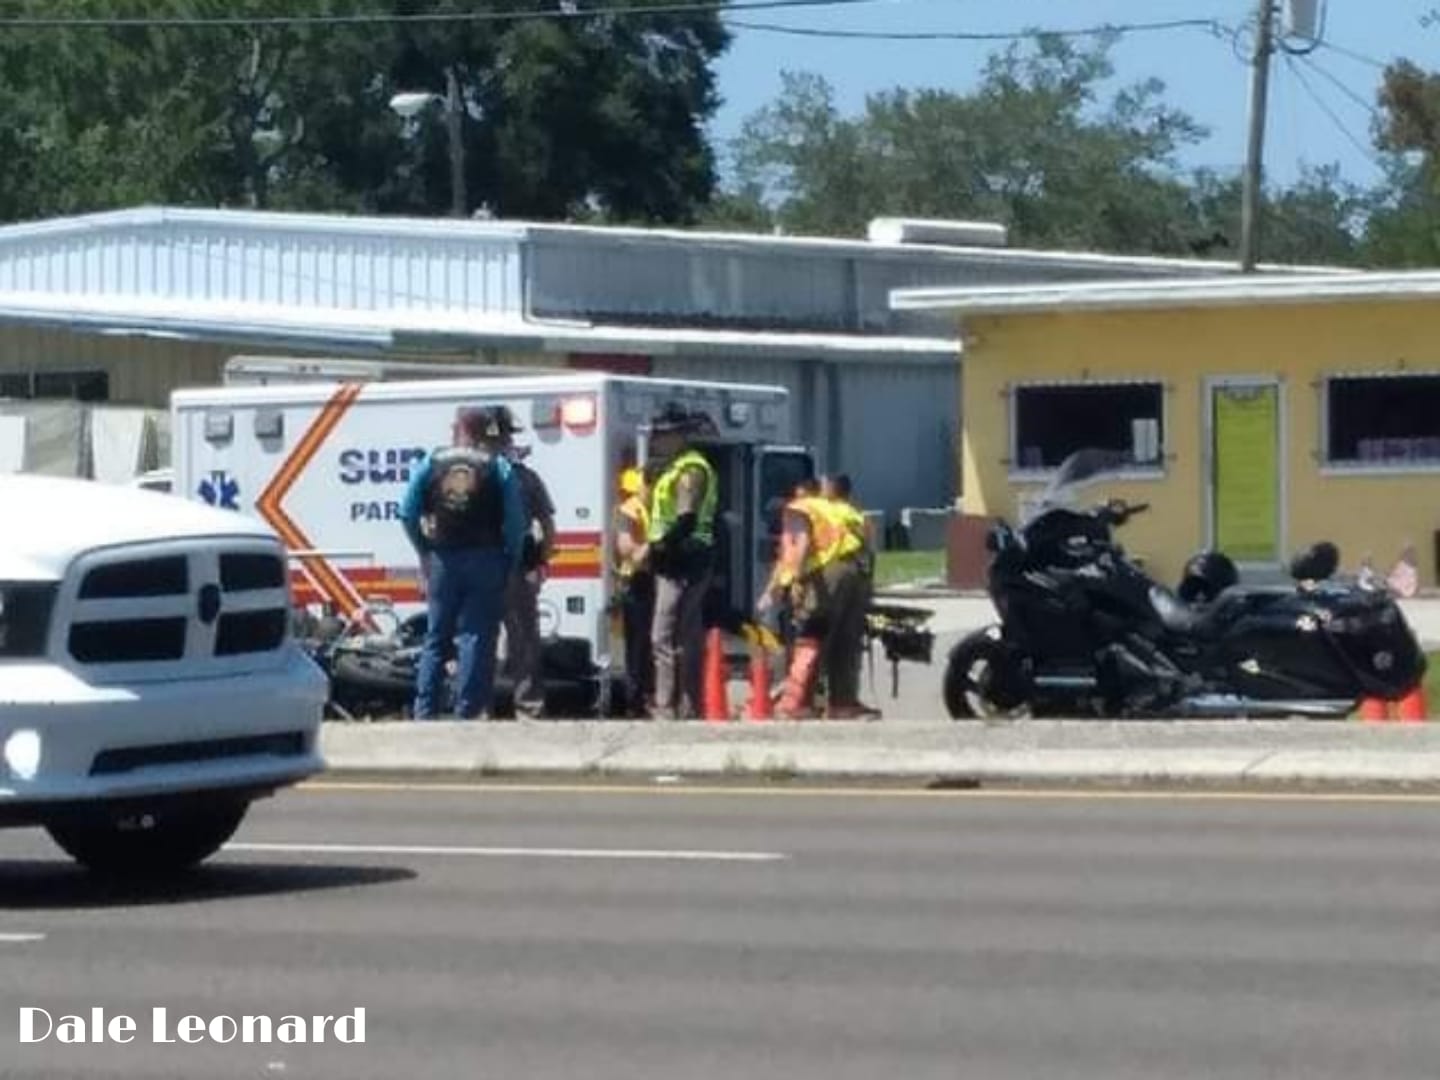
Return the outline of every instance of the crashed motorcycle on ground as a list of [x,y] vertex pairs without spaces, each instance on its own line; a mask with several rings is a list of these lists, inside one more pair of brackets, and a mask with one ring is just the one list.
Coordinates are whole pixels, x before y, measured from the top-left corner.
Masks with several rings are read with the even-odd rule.
[[964,637],[949,655],[944,684],[945,708],[954,719],[1017,716],[1144,718],[1346,717],[1362,698],[1400,699],[1420,682],[1427,666],[1424,654],[1396,601],[1384,589],[1336,579],[1340,552],[1330,543],[1318,543],[1292,559],[1288,585],[1241,585],[1234,563],[1220,552],[1202,552],[1190,560],[1177,590],[1150,579],[1114,539],[1114,531],[1149,506],[1116,500],[1081,509],[1078,500],[1084,489],[1124,470],[1128,459],[1111,451],[1082,450],[1065,461],[1026,521],[1018,529],[1001,520],[989,532],[989,594],[1001,621]]
[[[297,639],[330,680],[331,694],[326,709],[327,718],[346,720],[409,718],[412,714],[420,657],[428,623],[424,612],[401,619],[387,602],[373,601],[366,606],[371,626],[329,615],[319,618],[307,615],[297,616],[295,631]],[[582,644],[568,641],[549,641],[542,647],[542,674],[546,695],[546,708],[550,715],[591,715],[596,708],[601,674],[593,667]],[[494,710],[497,716],[513,716],[513,683],[501,673],[496,673]],[[451,646],[441,696],[447,709],[454,696],[454,650]]]

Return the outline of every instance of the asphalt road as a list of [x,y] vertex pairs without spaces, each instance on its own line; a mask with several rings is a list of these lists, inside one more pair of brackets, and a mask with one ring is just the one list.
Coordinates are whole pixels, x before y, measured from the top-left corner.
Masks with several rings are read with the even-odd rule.
[[[1434,1077],[1440,1056],[1440,933],[1440,801],[977,793],[684,792],[458,789],[294,791],[256,809],[236,843],[177,894],[114,893],[71,869],[38,833],[0,833],[0,1076],[379,1078],[894,1078],[1181,1077]],[[155,1005],[177,1014],[338,1014],[366,1008],[366,1045],[150,1045],[147,1022]],[[147,1039],[127,1046],[18,1045],[20,1007],[87,1013],[94,1006],[139,1017]]]

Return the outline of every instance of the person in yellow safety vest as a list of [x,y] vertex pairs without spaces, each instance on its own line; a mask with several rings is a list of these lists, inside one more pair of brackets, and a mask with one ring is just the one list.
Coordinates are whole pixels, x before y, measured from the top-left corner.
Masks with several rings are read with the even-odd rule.
[[714,434],[714,424],[705,416],[672,404],[653,420],[646,477],[650,500],[647,541],[641,557],[652,567],[655,579],[655,598],[651,637],[654,672],[652,717],[657,720],[692,719],[700,717],[704,639],[703,604],[714,570],[714,531],[719,502],[718,478],[710,461],[693,447],[692,440],[701,434]]
[[651,643],[655,594],[655,578],[650,566],[643,560],[649,529],[650,509],[643,474],[637,467],[624,469],[619,482],[622,499],[617,508],[614,528],[616,560],[617,598],[624,652],[626,710],[631,717],[640,717],[648,713],[653,685],[653,658]]
[[788,592],[795,607],[796,634],[791,663],[775,712],[781,717],[796,719],[812,714],[815,682],[823,665],[829,692],[828,715],[837,719],[865,714],[858,701],[859,664],[855,662],[856,649],[863,636],[863,580],[857,561],[863,544],[846,525],[844,515],[834,503],[819,495],[793,499],[785,509],[780,557],[771,578],[756,604],[761,617]]
[[825,476],[821,489],[824,497],[836,505],[846,525],[857,537],[865,548],[861,565],[868,577],[873,575],[873,548],[865,515],[854,503],[852,497],[853,490],[851,480],[848,474],[841,473]]
[[[822,484],[822,495],[834,504],[846,525],[862,544],[862,549],[856,558],[862,577],[862,595],[860,602],[863,611],[868,611],[874,596],[874,579],[875,553],[868,523],[862,510],[854,503],[852,481],[847,473],[827,475]],[[863,614],[855,627],[859,637],[853,644],[853,654],[856,671],[855,686],[860,686],[864,646],[864,630],[865,622]],[[881,715],[878,709],[859,705],[860,714],[871,717]]]

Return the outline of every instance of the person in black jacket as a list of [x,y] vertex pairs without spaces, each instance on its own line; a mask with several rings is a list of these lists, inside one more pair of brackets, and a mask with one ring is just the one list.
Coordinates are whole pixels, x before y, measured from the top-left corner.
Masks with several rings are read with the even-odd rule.
[[506,636],[505,676],[513,682],[516,717],[535,719],[542,717],[546,700],[542,666],[543,649],[539,621],[540,592],[554,548],[556,507],[541,476],[524,461],[525,451],[515,445],[513,436],[522,429],[507,406],[496,406],[493,411],[497,421],[494,436],[485,443],[487,450],[508,460],[520,490],[525,519],[520,562],[507,581],[503,622]]
[[457,647],[459,666],[455,715],[468,720],[489,712],[493,693],[496,646],[507,577],[520,560],[525,519],[519,483],[507,460],[482,448],[499,423],[487,410],[465,409],[456,417],[452,446],[434,451],[413,474],[401,507],[401,522],[420,559],[428,610],[427,631],[420,659],[414,713],[416,719],[435,719],[439,714],[445,655],[452,637]]

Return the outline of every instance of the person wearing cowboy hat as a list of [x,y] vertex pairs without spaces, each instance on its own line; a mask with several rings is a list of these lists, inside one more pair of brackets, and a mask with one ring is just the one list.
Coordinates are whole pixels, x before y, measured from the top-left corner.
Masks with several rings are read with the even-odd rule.
[[413,474],[401,506],[402,526],[420,558],[427,605],[427,627],[418,667],[414,715],[417,720],[435,719],[442,712],[440,700],[446,654],[453,639],[458,655],[458,684],[453,714],[466,720],[490,713],[493,695],[496,642],[502,614],[505,582],[521,554],[524,519],[520,487],[507,461],[483,449],[496,424],[482,410],[461,409],[452,428],[452,445],[432,452]]
[[503,616],[507,645],[504,671],[514,685],[514,706],[517,717],[536,720],[544,714],[545,701],[542,665],[543,646],[540,632],[539,611],[540,592],[554,547],[556,508],[544,480],[523,460],[529,449],[515,446],[512,436],[524,430],[506,405],[491,407],[494,434],[485,444],[492,452],[508,461],[519,486],[524,513],[524,537],[519,565],[507,581]]
[[704,639],[703,604],[714,571],[715,525],[719,504],[718,478],[711,462],[693,446],[697,436],[714,433],[714,424],[705,415],[688,413],[682,406],[669,405],[652,420],[646,480],[650,503],[646,543],[637,559],[653,568],[655,589],[651,644],[654,668],[652,717],[657,720],[690,719],[700,716]]

